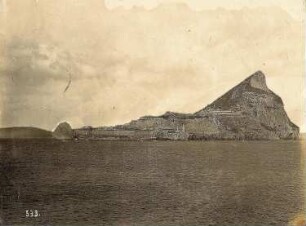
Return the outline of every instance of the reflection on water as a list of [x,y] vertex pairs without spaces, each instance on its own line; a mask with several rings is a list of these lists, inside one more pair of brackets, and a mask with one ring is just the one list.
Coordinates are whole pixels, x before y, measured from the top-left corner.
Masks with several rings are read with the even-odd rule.
[[[1,141],[1,172],[0,176],[1,196],[1,218],[4,224],[45,224],[96,225],[285,225],[297,216],[303,213],[303,173],[304,161],[301,141],[234,142],[230,141],[214,142],[149,142],[75,141],[63,142],[52,140],[21,140],[17,141]],[[38,212],[39,216],[29,216],[32,210]]]

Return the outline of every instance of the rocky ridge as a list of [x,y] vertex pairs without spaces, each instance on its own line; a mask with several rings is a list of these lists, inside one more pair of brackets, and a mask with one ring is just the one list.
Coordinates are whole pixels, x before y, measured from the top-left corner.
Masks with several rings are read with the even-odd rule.
[[282,99],[267,87],[265,76],[261,71],[257,71],[249,77],[223,95],[215,101],[199,111],[192,114],[186,114],[171,112],[167,112],[160,116],[145,116],[126,124],[112,127],[105,127],[75,130],[75,136],[81,138],[104,139],[157,139],[180,140],[216,140],[220,139],[241,140],[260,140],[283,139],[297,139],[299,136],[299,128],[291,122],[285,111]]

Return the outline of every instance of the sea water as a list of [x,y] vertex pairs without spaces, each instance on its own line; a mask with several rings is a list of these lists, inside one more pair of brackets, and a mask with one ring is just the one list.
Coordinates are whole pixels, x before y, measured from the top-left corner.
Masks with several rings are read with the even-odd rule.
[[210,141],[206,142],[154,141],[139,142],[109,141],[71,141],[43,140],[2,140],[0,144],[0,167],[1,204],[0,215],[2,224],[9,225],[158,225],[285,225],[304,213],[304,148],[302,140],[288,141]]

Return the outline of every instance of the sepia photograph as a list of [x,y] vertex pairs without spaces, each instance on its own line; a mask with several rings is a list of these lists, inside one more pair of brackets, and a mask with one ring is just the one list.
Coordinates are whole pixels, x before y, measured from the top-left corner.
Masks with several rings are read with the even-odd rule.
[[304,0],[98,0],[0,0],[0,225],[13,226],[182,226],[306,226],[306,80],[305,25],[306,4]]

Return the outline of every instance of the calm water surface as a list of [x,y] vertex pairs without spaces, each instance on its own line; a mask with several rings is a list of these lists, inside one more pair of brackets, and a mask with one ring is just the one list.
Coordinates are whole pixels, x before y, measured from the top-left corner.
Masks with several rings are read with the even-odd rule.
[[[165,226],[178,225],[288,225],[288,222],[303,212],[304,195],[303,174],[303,145],[301,141],[234,142],[230,141],[214,142],[143,142],[99,141],[70,141],[64,142],[53,140],[17,140],[0,142],[0,182],[1,194],[0,225],[47,225],[161,225]],[[37,210],[39,217],[26,217],[26,210]]]

